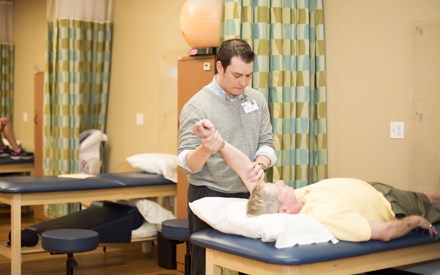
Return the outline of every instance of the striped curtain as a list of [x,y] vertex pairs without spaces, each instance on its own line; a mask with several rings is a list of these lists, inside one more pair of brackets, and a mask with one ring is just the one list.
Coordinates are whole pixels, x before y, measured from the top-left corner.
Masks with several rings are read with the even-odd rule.
[[[47,39],[47,66],[45,75],[43,128],[44,132],[44,158],[43,166],[45,175],[57,175],[67,173],[79,173],[79,134],[88,129],[96,129],[104,132],[106,124],[106,115],[108,102],[110,71],[112,28],[112,23],[108,22],[85,21],[73,19],[58,19],[48,22]],[[79,210],[79,204],[56,204],[45,206],[45,213],[48,218],[54,218]]]
[[13,109],[14,79],[14,45],[10,44],[4,44],[0,43],[0,99],[0,117],[8,117],[13,122]]
[[297,188],[313,183],[327,177],[327,136],[325,66],[324,21],[323,0],[224,0],[224,13],[222,28],[222,40],[234,38],[241,38],[247,40],[257,55],[254,65],[252,87],[260,90],[267,98],[270,109],[277,155],[278,159],[272,170],[268,172],[267,180],[282,179],[289,185]]
[[60,19],[48,23],[47,70],[45,77],[44,106],[44,175],[56,175],[66,173],[75,173],[79,171],[78,161],[79,157],[79,134],[86,129],[94,129],[105,131],[106,115],[108,100],[112,27],[112,23],[102,23],[69,19]]
[[13,107],[14,99],[13,101],[14,89],[14,67],[15,51],[12,36],[13,2],[5,1],[0,1],[0,116],[7,117],[13,122]]

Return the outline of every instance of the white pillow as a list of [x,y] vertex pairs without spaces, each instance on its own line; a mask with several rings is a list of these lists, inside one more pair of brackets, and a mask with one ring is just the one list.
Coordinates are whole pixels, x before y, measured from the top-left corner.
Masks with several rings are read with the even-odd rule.
[[134,230],[132,230],[132,240],[140,239],[141,238],[152,237],[157,235],[157,230],[158,230],[156,225],[150,223],[145,221],[140,227]]
[[188,204],[192,211],[201,219],[217,230],[226,233],[240,235],[252,238],[260,238],[266,242],[276,241],[275,246],[278,248],[290,247],[296,245],[318,243],[331,241],[336,244],[338,241],[330,232],[327,228],[313,218],[300,214],[295,215],[278,213],[261,215],[256,217],[248,217],[246,211],[247,199],[212,197],[206,197]]
[[126,159],[131,166],[145,172],[149,173],[153,173],[162,175],[169,180],[177,183],[177,156],[172,154],[152,153],[145,153],[141,154],[138,154],[131,156]]

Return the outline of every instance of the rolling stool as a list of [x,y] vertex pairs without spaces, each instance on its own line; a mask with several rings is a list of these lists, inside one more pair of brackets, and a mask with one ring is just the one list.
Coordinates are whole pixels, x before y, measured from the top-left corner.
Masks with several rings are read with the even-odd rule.
[[90,230],[80,229],[54,229],[43,232],[41,236],[41,245],[43,249],[53,254],[67,254],[68,257],[66,263],[66,275],[73,275],[73,269],[78,266],[78,265],[74,258],[73,253],[91,251],[97,248],[99,240],[98,233],[94,231]]
[[174,242],[174,246],[181,243],[185,242],[186,247],[185,262],[185,274],[188,275],[190,274],[191,260],[190,250],[189,237],[189,230],[188,219],[173,219],[167,220],[162,222],[162,231],[161,233],[163,238]]

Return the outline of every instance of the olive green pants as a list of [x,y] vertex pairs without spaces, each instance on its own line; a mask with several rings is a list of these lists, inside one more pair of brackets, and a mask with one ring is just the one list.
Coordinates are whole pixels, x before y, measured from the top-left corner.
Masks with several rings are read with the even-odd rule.
[[435,223],[440,221],[440,212],[434,209],[431,205],[427,196],[423,193],[418,192],[408,191],[401,190],[391,186],[381,183],[373,182],[369,182],[375,189],[384,195],[386,199],[390,202],[392,209],[395,214],[395,217],[399,219],[407,216],[416,215],[422,216],[426,219],[431,223]]

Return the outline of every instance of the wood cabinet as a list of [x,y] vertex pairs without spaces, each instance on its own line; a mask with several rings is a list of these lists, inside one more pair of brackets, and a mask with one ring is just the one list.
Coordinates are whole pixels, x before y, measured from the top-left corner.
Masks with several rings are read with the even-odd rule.
[[39,176],[43,176],[43,159],[42,161],[43,153],[43,100],[44,78],[44,72],[37,72],[34,76],[34,149],[34,175]]
[[[44,72],[36,72],[34,75],[34,176],[43,176],[43,101],[44,79]],[[35,219],[42,221],[47,219],[44,214],[44,205],[39,205],[34,207],[34,215]]]
[[[205,55],[207,56],[183,57],[179,58],[178,63],[178,115],[185,103],[196,93],[207,84],[211,82],[216,71],[215,68],[215,55]],[[185,174],[179,167],[178,172],[177,195],[177,218],[187,218],[187,196],[188,182]],[[183,244],[177,246],[177,270],[180,272],[184,272],[184,265],[185,245]]]

